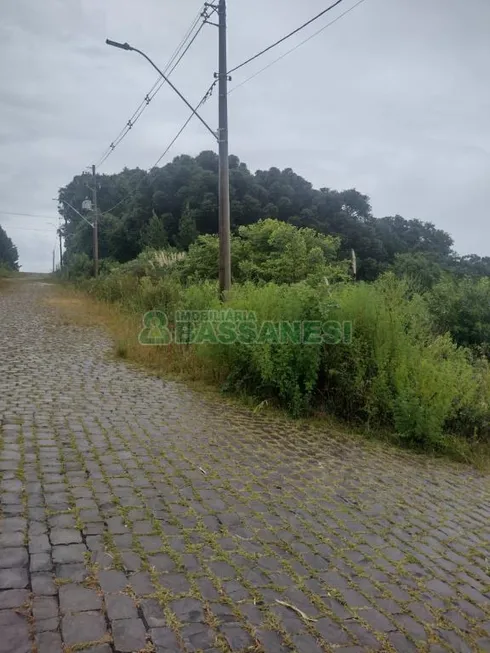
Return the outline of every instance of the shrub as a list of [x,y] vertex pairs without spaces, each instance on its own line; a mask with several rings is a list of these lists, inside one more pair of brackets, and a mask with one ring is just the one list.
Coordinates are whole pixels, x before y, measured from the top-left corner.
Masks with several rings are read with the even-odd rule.
[[[304,346],[293,344],[258,343],[244,344],[236,343],[230,346],[225,344],[202,346],[198,354],[206,357],[210,364],[227,372],[226,387],[238,391],[246,391],[262,398],[276,398],[296,416],[304,412],[311,406],[317,386],[318,373],[321,362],[321,345],[308,345]],[[240,311],[256,312],[259,327],[265,321],[279,322],[284,321],[318,320],[320,316],[320,292],[304,283],[289,286],[270,283],[260,287],[249,283],[233,288],[225,308]]]
[[449,332],[458,345],[470,347],[474,350],[488,355],[490,352],[488,343],[490,342],[490,278],[475,279],[467,278],[460,280],[449,278],[435,286],[427,297],[427,305],[436,329],[440,333]]
[[64,273],[70,280],[77,281],[89,278],[93,273],[93,262],[86,253],[79,253],[77,254],[72,254],[66,261],[64,269]]
[[176,310],[195,311],[229,309],[256,313],[258,330],[265,323],[319,321],[323,323],[332,320],[347,327],[339,333],[349,336],[335,343],[301,344],[271,341],[176,346],[175,353],[200,362],[196,368],[223,382],[226,389],[251,394],[260,399],[273,399],[297,416],[321,407],[345,420],[367,423],[369,427],[395,430],[403,440],[413,445],[435,449],[444,445],[444,435],[456,432],[469,436],[488,437],[490,420],[490,370],[488,361],[478,359],[467,349],[456,344],[448,333],[434,334],[434,327],[426,296],[418,295],[409,281],[388,273],[373,283],[310,284],[306,281],[288,285],[270,282],[259,285],[249,282],[234,285],[223,308],[219,301],[217,282],[211,281],[184,285],[173,274],[137,276],[129,266],[121,266],[107,275],[85,282],[86,289],[99,299],[120,304],[125,310],[139,314],[156,309],[166,312],[171,323]]
[[468,408],[474,400],[477,387],[474,371],[467,351],[456,346],[447,335],[434,338],[426,305],[422,298],[415,294],[407,282],[397,280],[389,273],[373,284],[358,284],[341,288],[336,294],[339,305],[338,313],[353,324],[353,344],[327,349],[325,387],[330,409],[351,419],[366,420],[376,426],[394,427],[403,438],[417,444],[436,445],[445,429],[461,410]]
[[421,292],[429,290],[440,281],[443,275],[443,270],[436,256],[432,254],[423,252],[408,252],[395,254],[395,258],[393,266],[393,270],[396,276],[400,278],[406,277],[410,279],[416,289]]
[[[277,220],[267,219],[248,226],[242,226],[231,239],[232,261],[232,275],[235,282],[245,282],[290,284],[307,280],[313,285],[321,281],[326,277],[332,281],[348,278],[348,263],[336,261],[340,244],[339,239],[321,234],[309,228],[300,228]],[[183,279],[195,281],[218,278],[218,264],[219,242],[217,236],[200,236],[190,247],[188,255],[181,269]]]
[[138,277],[118,271],[104,277],[102,276],[85,283],[83,287],[93,296],[100,300],[119,304],[126,310],[141,313],[156,309],[171,313],[178,308],[182,292],[182,288],[179,282],[172,278],[151,278],[147,276]]

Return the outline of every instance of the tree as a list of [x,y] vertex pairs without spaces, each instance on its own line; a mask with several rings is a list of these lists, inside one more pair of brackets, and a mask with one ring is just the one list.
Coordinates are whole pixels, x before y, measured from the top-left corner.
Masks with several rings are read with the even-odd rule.
[[19,267],[18,260],[18,253],[17,249],[0,224],[0,268],[2,267],[12,271],[18,271]]
[[[240,227],[237,234],[233,235],[231,240],[232,262],[232,276],[237,281],[274,282],[282,284],[294,283],[305,280],[323,281],[324,276],[331,280],[338,278],[347,278],[347,265],[337,261],[339,239],[324,235],[307,228],[299,228],[277,220],[267,219],[252,225]],[[189,249],[189,253],[182,265],[183,278],[215,279],[217,275],[219,243],[216,236],[200,236]]]
[[[340,238],[339,255],[343,258],[350,258],[352,248],[356,252],[359,280],[372,281],[394,265],[396,254],[418,254],[434,256],[442,268],[461,276],[468,274],[479,277],[490,272],[490,258],[458,257],[453,250],[451,236],[431,223],[395,215],[379,219],[373,216],[369,197],[354,188],[338,191],[325,186],[317,189],[290,168],[280,169],[276,167],[252,173],[238,157],[230,154],[230,199],[232,232],[237,233],[242,226],[253,225],[259,221],[274,218],[295,226],[313,229],[325,235]],[[112,215],[106,230],[107,244],[100,245],[120,263],[134,259],[146,246],[164,242],[164,231],[170,247],[187,248],[199,234],[218,234],[218,181],[219,159],[213,151],[203,151],[195,157],[180,155],[164,166],[148,171],[124,168],[119,174],[98,176],[99,192],[99,208],[102,216]],[[88,240],[76,236],[82,219],[65,204],[61,212],[66,222],[65,232],[67,251],[91,253]],[[76,177],[59,192],[60,200],[66,200],[80,211],[83,199],[90,193],[91,175],[85,173]]]
[[195,212],[190,209],[188,201],[185,209],[183,212],[180,220],[178,238],[178,244],[181,249],[187,250],[192,243],[196,240],[198,233],[196,225]]
[[442,279],[443,269],[434,256],[430,254],[420,252],[410,253],[396,254],[393,270],[398,278],[406,277],[412,280],[418,290],[422,292],[429,290]]
[[488,277],[478,279],[470,278],[457,279],[448,277],[435,286],[427,296],[427,304],[433,318],[436,327],[441,334],[449,332],[458,345],[469,346],[486,355],[490,355],[490,281]]
[[163,219],[157,216],[154,209],[152,215],[147,225],[143,228],[140,241],[142,248],[150,247],[154,249],[162,249],[168,246],[168,236],[165,228]]

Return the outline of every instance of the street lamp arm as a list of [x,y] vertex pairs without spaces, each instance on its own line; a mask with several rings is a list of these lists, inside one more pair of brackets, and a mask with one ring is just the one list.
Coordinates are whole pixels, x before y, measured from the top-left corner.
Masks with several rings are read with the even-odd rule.
[[129,45],[127,42],[123,44],[112,40],[106,39],[106,44],[122,49],[136,52],[145,58],[177,94],[192,112],[213,136],[215,140],[219,141],[217,135],[196,110],[187,100],[168,78],[148,56],[142,51]]

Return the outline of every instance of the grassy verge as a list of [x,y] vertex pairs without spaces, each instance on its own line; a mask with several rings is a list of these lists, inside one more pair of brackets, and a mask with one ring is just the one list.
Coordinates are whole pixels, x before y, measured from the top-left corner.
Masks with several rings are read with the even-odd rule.
[[9,289],[12,285],[10,280],[12,275],[4,273],[0,268],[0,291],[5,291]]
[[150,346],[142,346],[138,340],[138,335],[143,326],[140,316],[124,310],[118,305],[98,300],[72,287],[59,285],[55,294],[46,301],[49,305],[57,310],[61,323],[89,327],[101,327],[108,330],[114,341],[114,356],[139,364],[159,375],[164,375],[173,379],[197,383],[210,388],[215,387],[221,380],[195,355],[192,347],[183,345],[174,345],[162,347]]
[[[272,398],[265,400],[261,397],[256,397],[248,391],[238,392],[224,398],[220,391],[221,386],[227,375],[227,370],[208,365],[205,358],[196,355],[195,349],[191,346],[173,344],[169,346],[155,347],[142,346],[137,339],[142,326],[141,316],[129,311],[119,304],[98,300],[71,286],[60,285],[46,302],[57,312],[60,324],[72,324],[84,327],[99,327],[109,332],[114,342],[113,356],[142,366],[158,376],[184,382],[194,389],[215,395],[220,395],[220,400],[245,406],[254,412],[274,412],[284,418],[285,413]],[[390,429],[370,428],[362,425],[345,422],[321,410],[316,410],[313,415],[299,420],[302,424],[347,437],[361,437],[369,442],[415,448]],[[455,461],[473,465],[483,470],[490,469],[490,443],[473,441],[461,437],[446,435],[436,450],[425,449],[423,453],[429,456],[443,456]]]
[[6,281],[10,276],[10,275],[9,271],[4,268],[0,266],[0,288],[5,287],[6,283]]

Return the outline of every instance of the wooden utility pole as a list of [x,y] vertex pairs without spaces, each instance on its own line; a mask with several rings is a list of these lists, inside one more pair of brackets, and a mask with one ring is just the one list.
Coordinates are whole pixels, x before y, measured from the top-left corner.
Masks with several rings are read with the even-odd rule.
[[228,130],[228,84],[229,78],[227,70],[227,35],[226,0],[219,0],[218,10],[219,42],[219,70],[218,74],[219,86],[219,126],[218,131],[219,151],[219,278],[220,292],[222,296],[231,288],[230,202],[229,183],[229,153]]
[[[219,95],[219,126],[217,135],[197,111],[150,58],[147,54],[129,44],[106,39],[106,44],[119,49],[136,52],[147,60],[192,111],[192,112],[218,141],[219,147],[219,282],[221,297],[224,298],[225,294],[231,287],[230,202],[229,179],[228,110],[228,83],[230,79],[227,68],[227,35],[226,0],[217,0],[217,2],[205,2],[205,7],[211,7],[218,12],[218,23],[210,23],[219,27],[219,60],[218,71],[214,77],[218,79]],[[94,226],[94,240],[97,234],[97,218],[96,195],[94,190],[95,217]],[[205,22],[210,22],[206,13],[204,13]],[[95,184],[95,165],[92,169]],[[96,245],[94,241],[94,253],[96,249]]]
[[93,234],[94,264],[94,274],[96,278],[98,276],[99,262],[98,239],[98,215],[97,192],[97,188],[96,169],[95,165],[92,165],[93,189],[92,187],[93,195],[93,207],[94,213],[93,230]]
[[59,243],[60,263],[60,269],[62,268],[63,262],[62,243],[62,236],[61,229],[62,228],[58,229]]

